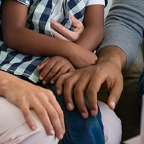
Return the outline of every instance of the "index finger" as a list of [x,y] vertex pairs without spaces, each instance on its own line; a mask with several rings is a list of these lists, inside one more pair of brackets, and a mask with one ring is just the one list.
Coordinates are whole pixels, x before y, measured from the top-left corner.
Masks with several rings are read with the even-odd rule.
[[51,19],[51,24],[52,28],[64,36],[68,39],[71,39],[71,36],[73,32],[68,29],[57,22]]
[[62,87],[64,83],[67,79],[67,78],[71,76],[72,73],[69,72],[69,73],[64,74],[60,76],[59,77],[56,83],[56,85],[57,95],[61,95],[62,93]]

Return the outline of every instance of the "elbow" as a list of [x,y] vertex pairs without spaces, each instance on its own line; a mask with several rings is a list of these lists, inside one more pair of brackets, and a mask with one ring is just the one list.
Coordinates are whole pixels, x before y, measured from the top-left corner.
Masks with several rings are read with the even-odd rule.
[[7,46],[7,47],[11,48],[14,47],[14,44],[16,40],[15,39],[15,34],[12,32],[8,32],[10,33],[7,32],[5,33],[3,33],[3,38],[4,42]]
[[17,29],[12,28],[14,29],[9,29],[3,30],[3,40],[4,42],[7,46],[8,47],[12,49],[15,49],[16,47],[16,45],[18,41],[17,37],[18,39],[18,33]]

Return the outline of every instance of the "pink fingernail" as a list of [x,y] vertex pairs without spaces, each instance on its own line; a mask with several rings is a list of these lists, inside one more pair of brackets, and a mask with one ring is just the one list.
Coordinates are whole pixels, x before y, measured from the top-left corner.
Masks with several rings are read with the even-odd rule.
[[60,90],[57,90],[57,95],[60,95],[61,94]]
[[38,79],[43,80],[43,77],[41,76],[38,77],[40,78]]
[[37,129],[36,126],[32,126],[32,130],[35,131]]
[[63,135],[61,134],[59,134],[58,137],[59,140],[63,139]]
[[52,129],[50,132],[53,136],[55,133]]
[[47,82],[45,81],[43,81],[44,86]]
[[52,81],[49,82],[52,84],[54,84],[56,82],[52,80]]
[[81,114],[84,119],[86,119],[88,117],[86,113],[84,112],[81,113]]
[[115,104],[116,106],[115,102],[111,102],[112,108],[113,109],[115,109]]
[[91,110],[91,115],[94,116],[97,114],[95,110]]
[[73,107],[71,103],[67,103],[67,109],[69,110],[73,110]]

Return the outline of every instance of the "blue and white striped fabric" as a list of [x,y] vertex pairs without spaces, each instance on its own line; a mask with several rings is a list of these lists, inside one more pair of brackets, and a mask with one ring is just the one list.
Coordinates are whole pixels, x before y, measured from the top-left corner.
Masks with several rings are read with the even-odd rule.
[[[0,28],[0,69],[17,75],[21,75],[26,77],[36,83],[38,80],[39,73],[37,70],[38,65],[45,59],[49,57],[39,57],[35,56],[25,55],[17,51],[11,49],[7,47],[3,41],[1,27]],[[54,9],[58,1],[59,0],[16,0],[19,2],[24,4],[28,6],[28,11],[27,22],[26,26],[27,28],[32,30],[49,36],[53,36],[50,31],[50,16]],[[64,18],[61,24],[69,29],[72,29],[72,23],[69,17],[68,12],[69,10],[78,20],[82,21],[83,20],[85,8],[88,0],[63,0],[63,6]]]

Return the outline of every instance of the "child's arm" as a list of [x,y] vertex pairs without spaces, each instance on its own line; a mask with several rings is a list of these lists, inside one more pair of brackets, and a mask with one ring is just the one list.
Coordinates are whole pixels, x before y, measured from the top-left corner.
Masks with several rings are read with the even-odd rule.
[[75,42],[84,48],[89,49],[87,50],[93,51],[97,48],[102,41],[103,39],[104,20],[104,5],[89,5],[91,6],[87,6],[85,10],[84,21],[84,27],[85,27],[83,32],[79,38],[79,39]]
[[75,19],[75,17],[70,14],[70,12],[69,11],[69,15],[72,21],[73,25],[73,27],[77,29],[80,27],[77,34],[76,30],[72,31],[71,31],[67,29],[63,26],[57,22],[53,20],[51,22],[52,27],[56,30],[52,30],[53,34],[58,38],[61,39],[68,40],[72,41],[76,43],[84,48],[85,48],[91,51],[94,51],[98,46],[101,42],[103,38],[104,19],[104,6],[102,5],[91,5],[86,7],[84,19],[84,24],[85,28],[83,30],[83,26],[80,25],[83,24],[79,21]]
[[27,19],[27,15],[28,9],[26,5],[20,3],[15,0],[7,0],[3,2],[2,17],[2,22],[3,34],[4,40],[7,46],[11,48],[19,51],[23,53],[32,55],[41,56],[62,56],[70,60],[72,63],[76,68],[84,67],[95,63],[97,59],[97,57],[91,52],[87,50],[85,50],[80,46],[74,43],[67,41],[56,39],[33,31],[26,28],[25,27]]

